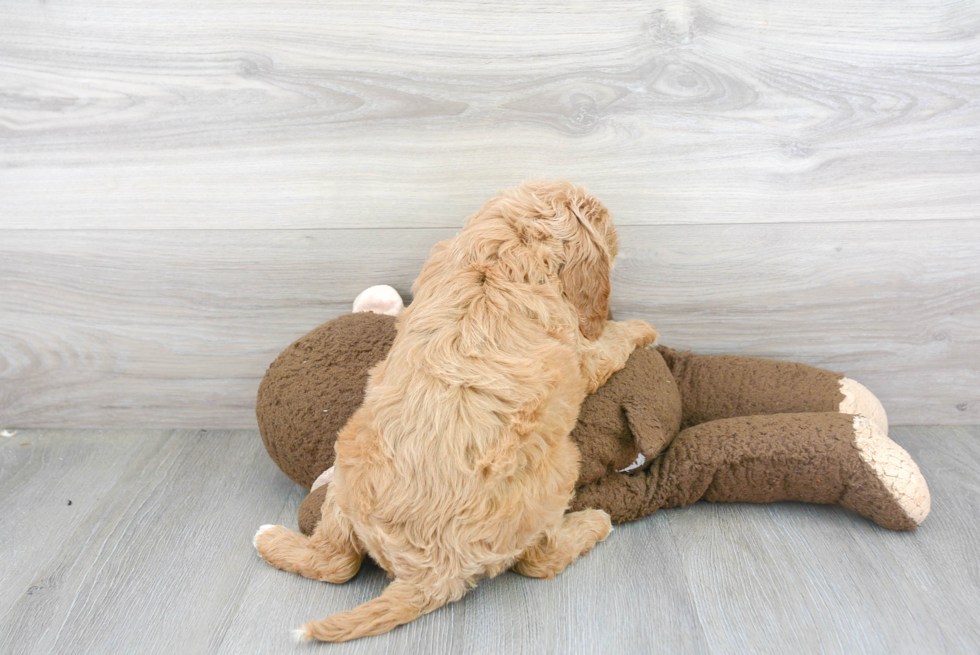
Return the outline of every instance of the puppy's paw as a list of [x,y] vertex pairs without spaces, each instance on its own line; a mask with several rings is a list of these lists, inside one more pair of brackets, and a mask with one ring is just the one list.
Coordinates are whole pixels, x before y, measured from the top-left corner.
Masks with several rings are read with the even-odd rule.
[[611,519],[608,513],[600,509],[588,509],[581,512],[583,516],[583,523],[587,525],[595,536],[595,542],[602,541],[611,533],[612,529]]
[[284,539],[288,539],[292,531],[283,526],[267,524],[261,526],[253,538],[253,544],[260,556],[269,563],[275,564],[272,558],[277,546],[277,543],[281,544]]
[[631,336],[637,347],[644,348],[656,342],[658,335],[657,331],[647,322],[640,320],[631,320],[626,322],[629,327]]
[[270,524],[265,524],[261,526],[253,537],[253,546],[258,550],[259,537],[265,532],[278,526]]

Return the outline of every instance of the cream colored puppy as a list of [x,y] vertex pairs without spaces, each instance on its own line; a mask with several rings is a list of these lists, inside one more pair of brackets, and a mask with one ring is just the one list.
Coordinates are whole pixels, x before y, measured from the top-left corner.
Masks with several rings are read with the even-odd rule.
[[492,200],[468,220],[459,235],[436,245],[413,287],[414,300],[399,318],[397,336],[386,359],[372,370],[363,404],[338,436],[334,472],[316,531],[310,538],[280,526],[264,526],[254,539],[259,554],[273,566],[318,580],[341,583],[355,575],[366,552],[395,579],[379,597],[350,611],[303,625],[300,638],[341,641],[383,633],[463,596],[481,578],[494,576],[511,567],[525,575],[549,579],[606,537],[611,528],[607,513],[594,509],[565,514],[579,471],[579,452],[569,437],[584,397],[622,368],[633,349],[653,343],[657,332],[643,321],[608,322],[610,273],[618,247],[613,221],[604,205],[581,188],[566,182],[524,184]]

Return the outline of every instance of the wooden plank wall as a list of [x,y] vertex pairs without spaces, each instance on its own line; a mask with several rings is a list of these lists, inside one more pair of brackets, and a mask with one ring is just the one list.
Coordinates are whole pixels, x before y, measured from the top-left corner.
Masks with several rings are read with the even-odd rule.
[[623,252],[614,280],[616,316],[648,318],[670,346],[799,360],[846,372],[878,392],[895,423],[978,423],[980,418],[980,5],[973,2],[788,1],[440,2],[163,1],[25,2],[0,3],[0,427],[144,426],[250,428],[257,382],[276,353],[310,328],[347,310],[358,290],[385,282],[406,291],[430,248],[499,189],[536,177],[564,177],[586,184],[609,205],[622,229]]

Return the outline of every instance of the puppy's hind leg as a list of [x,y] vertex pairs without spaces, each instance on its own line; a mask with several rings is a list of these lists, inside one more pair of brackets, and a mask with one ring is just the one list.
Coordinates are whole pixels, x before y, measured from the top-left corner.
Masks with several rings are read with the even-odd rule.
[[322,517],[313,534],[308,537],[283,526],[271,525],[262,526],[254,537],[253,542],[261,557],[277,568],[312,579],[339,584],[351,579],[359,570],[364,554],[347,520],[339,513],[332,493],[328,492],[322,510]]
[[522,575],[540,578],[551,578],[560,573],[576,558],[589,552],[596,543],[605,539],[612,529],[609,515],[601,510],[587,509],[564,515],[559,524],[545,531],[536,542],[522,553],[513,569]]

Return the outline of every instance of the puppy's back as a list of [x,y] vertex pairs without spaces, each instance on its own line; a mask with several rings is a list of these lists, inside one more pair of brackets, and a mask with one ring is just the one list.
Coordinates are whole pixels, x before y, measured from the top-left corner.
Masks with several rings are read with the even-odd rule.
[[[413,303],[400,317],[398,333],[386,360],[373,371],[354,434],[343,435],[338,442],[338,465],[349,464],[349,494],[358,501],[352,517],[370,552],[398,577],[419,566],[455,570],[475,565],[493,569],[516,557],[539,528],[535,521],[568,496],[575,479],[555,472],[574,470],[578,454],[567,440],[583,396],[574,344],[575,317],[566,312],[546,273],[523,259],[519,247],[466,230],[455,239],[438,246],[420,274]],[[360,445],[344,451],[349,437]]]

